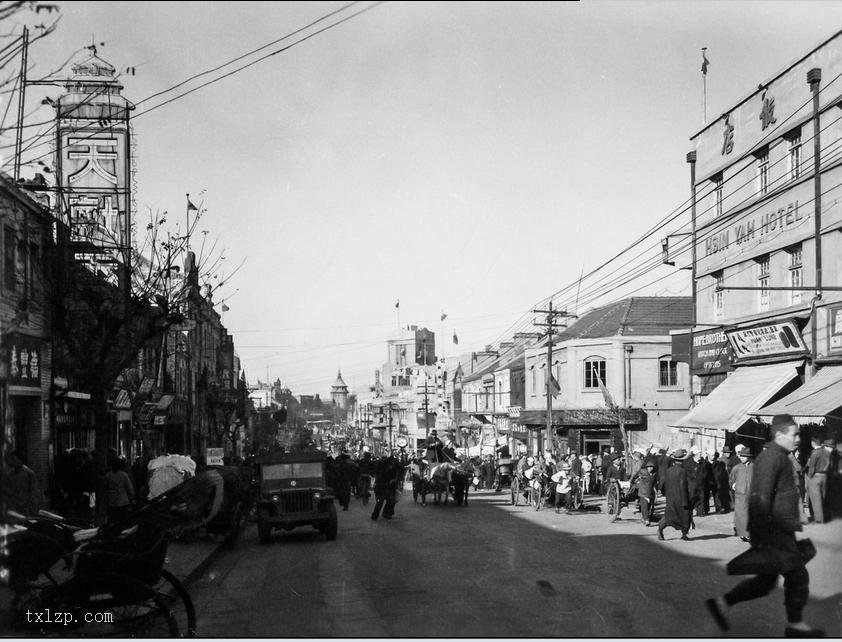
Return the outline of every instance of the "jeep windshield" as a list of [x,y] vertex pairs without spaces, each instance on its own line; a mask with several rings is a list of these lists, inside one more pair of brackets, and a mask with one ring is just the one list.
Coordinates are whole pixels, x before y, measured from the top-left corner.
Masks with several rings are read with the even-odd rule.
[[262,468],[262,477],[264,481],[307,478],[322,478],[322,462],[303,462],[301,463],[285,463],[265,465]]

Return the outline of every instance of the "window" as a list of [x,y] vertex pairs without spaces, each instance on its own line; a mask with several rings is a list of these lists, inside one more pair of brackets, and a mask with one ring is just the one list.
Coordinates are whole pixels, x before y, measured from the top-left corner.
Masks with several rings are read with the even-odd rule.
[[531,393],[533,396],[537,394],[536,379],[536,374],[535,367],[534,365],[530,367],[530,373]]
[[4,259],[3,263],[4,269],[4,283],[6,288],[10,290],[14,290],[16,286],[16,265],[17,261],[16,252],[17,243],[16,242],[14,229],[8,226],[4,226]]
[[763,195],[768,192],[769,180],[769,158],[768,149],[765,149],[756,155],[757,163],[757,195]]
[[724,273],[720,271],[712,274],[714,281],[714,312],[717,317],[721,316],[724,312]]
[[715,213],[717,217],[722,215],[723,213],[724,187],[723,189],[724,182],[722,173],[712,178],[714,184],[715,204]]
[[792,132],[787,136],[788,146],[788,173],[791,180],[797,179],[801,174],[801,135],[800,130]]
[[659,359],[659,387],[663,388],[672,387],[678,387],[679,384],[678,379],[677,362],[672,360],[670,356],[666,356]]
[[606,383],[606,361],[597,357],[585,360],[584,365],[584,387],[588,389],[600,388],[599,380],[604,384]]
[[769,254],[756,259],[757,264],[758,282],[758,287],[762,288],[758,292],[758,305],[760,311],[765,311],[769,309],[770,301],[770,291],[767,289],[769,285],[769,277],[770,263]]
[[[802,272],[802,245],[798,244],[787,249],[789,260],[790,286],[794,288],[803,287]],[[802,300],[802,290],[791,290],[790,299],[791,304],[800,304]]]

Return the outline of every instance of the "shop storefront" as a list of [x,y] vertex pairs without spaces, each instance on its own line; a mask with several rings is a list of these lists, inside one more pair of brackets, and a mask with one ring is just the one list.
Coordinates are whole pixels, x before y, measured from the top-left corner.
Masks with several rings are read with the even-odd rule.
[[[622,433],[618,421],[620,412],[626,430],[630,432],[646,431],[647,425],[647,417],[644,410],[637,408],[628,408],[620,409],[616,412],[606,408],[580,408],[576,409],[553,409],[552,414],[552,423],[555,433],[560,439],[562,449],[587,454],[601,452],[613,447],[618,451],[623,449]],[[523,410],[521,414],[520,421],[529,428],[533,439],[530,446],[537,453],[545,448],[543,430],[546,424],[546,410]]]
[[[798,320],[789,318],[770,321],[724,330],[731,355],[731,364],[737,368],[720,383],[692,409],[674,424],[674,428],[687,433],[687,446],[696,446],[703,450],[721,450],[737,441],[751,444],[757,448],[767,438],[765,425],[757,421],[755,411],[793,392],[802,382],[808,349],[801,335]],[[720,363],[717,367],[721,369],[725,365]]]

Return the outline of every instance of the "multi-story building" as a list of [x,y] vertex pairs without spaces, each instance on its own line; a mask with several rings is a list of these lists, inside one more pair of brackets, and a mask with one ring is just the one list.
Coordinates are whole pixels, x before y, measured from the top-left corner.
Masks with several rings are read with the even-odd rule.
[[[765,429],[750,418],[768,403],[783,397],[817,373],[823,379],[838,377],[837,365],[842,361],[842,213],[838,203],[842,189],[842,119],[840,115],[842,60],[842,31],[837,33],[754,88],[691,138],[693,149],[687,156],[693,188],[695,223],[693,263],[696,297],[695,326],[680,339],[693,348],[687,357],[696,376],[694,391],[706,396],[676,425],[691,432],[694,441],[720,447],[735,434],[761,438]],[[804,416],[833,410],[830,392],[826,402],[810,408],[798,403],[788,406],[791,414]]]
[[557,383],[553,396],[551,421],[554,435],[561,440],[562,446],[581,453],[599,452],[610,447],[623,449],[621,422],[629,434],[629,447],[671,443],[674,437],[669,426],[685,413],[689,403],[688,388],[689,376],[686,364],[677,363],[671,354],[670,330],[683,328],[692,317],[692,299],[688,297],[633,297],[586,312],[567,329],[555,335],[548,372],[547,347],[528,348],[525,353],[525,409],[520,412],[519,422],[540,434],[531,443],[533,452],[545,447],[541,433],[547,418],[547,376]]
[[9,176],[0,173],[0,327],[0,415],[3,419],[3,450],[16,450],[28,466],[36,473],[41,491],[47,488],[48,473],[55,448],[51,436],[50,413],[45,411],[49,406],[52,385],[50,313],[45,274],[51,243],[51,217],[48,209],[30,194],[21,190]]

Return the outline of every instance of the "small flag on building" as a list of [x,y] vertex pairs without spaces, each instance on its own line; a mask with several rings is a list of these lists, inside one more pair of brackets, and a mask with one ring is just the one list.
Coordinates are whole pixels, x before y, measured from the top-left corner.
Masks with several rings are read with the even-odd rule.
[[222,312],[226,312],[230,310],[230,309],[224,302],[221,307]]
[[399,298],[396,302],[394,307],[397,309],[399,309]]
[[458,338],[455,332],[454,333],[452,338],[453,344],[458,345]]
[[706,56],[706,47],[703,47],[702,50],[703,60],[701,68],[702,75],[706,75],[708,66],[709,66],[709,61]]
[[187,194],[187,211],[198,211],[198,208],[193,204],[189,198],[189,194]]
[[447,314],[442,311],[441,315],[440,320],[443,321],[447,318]]

